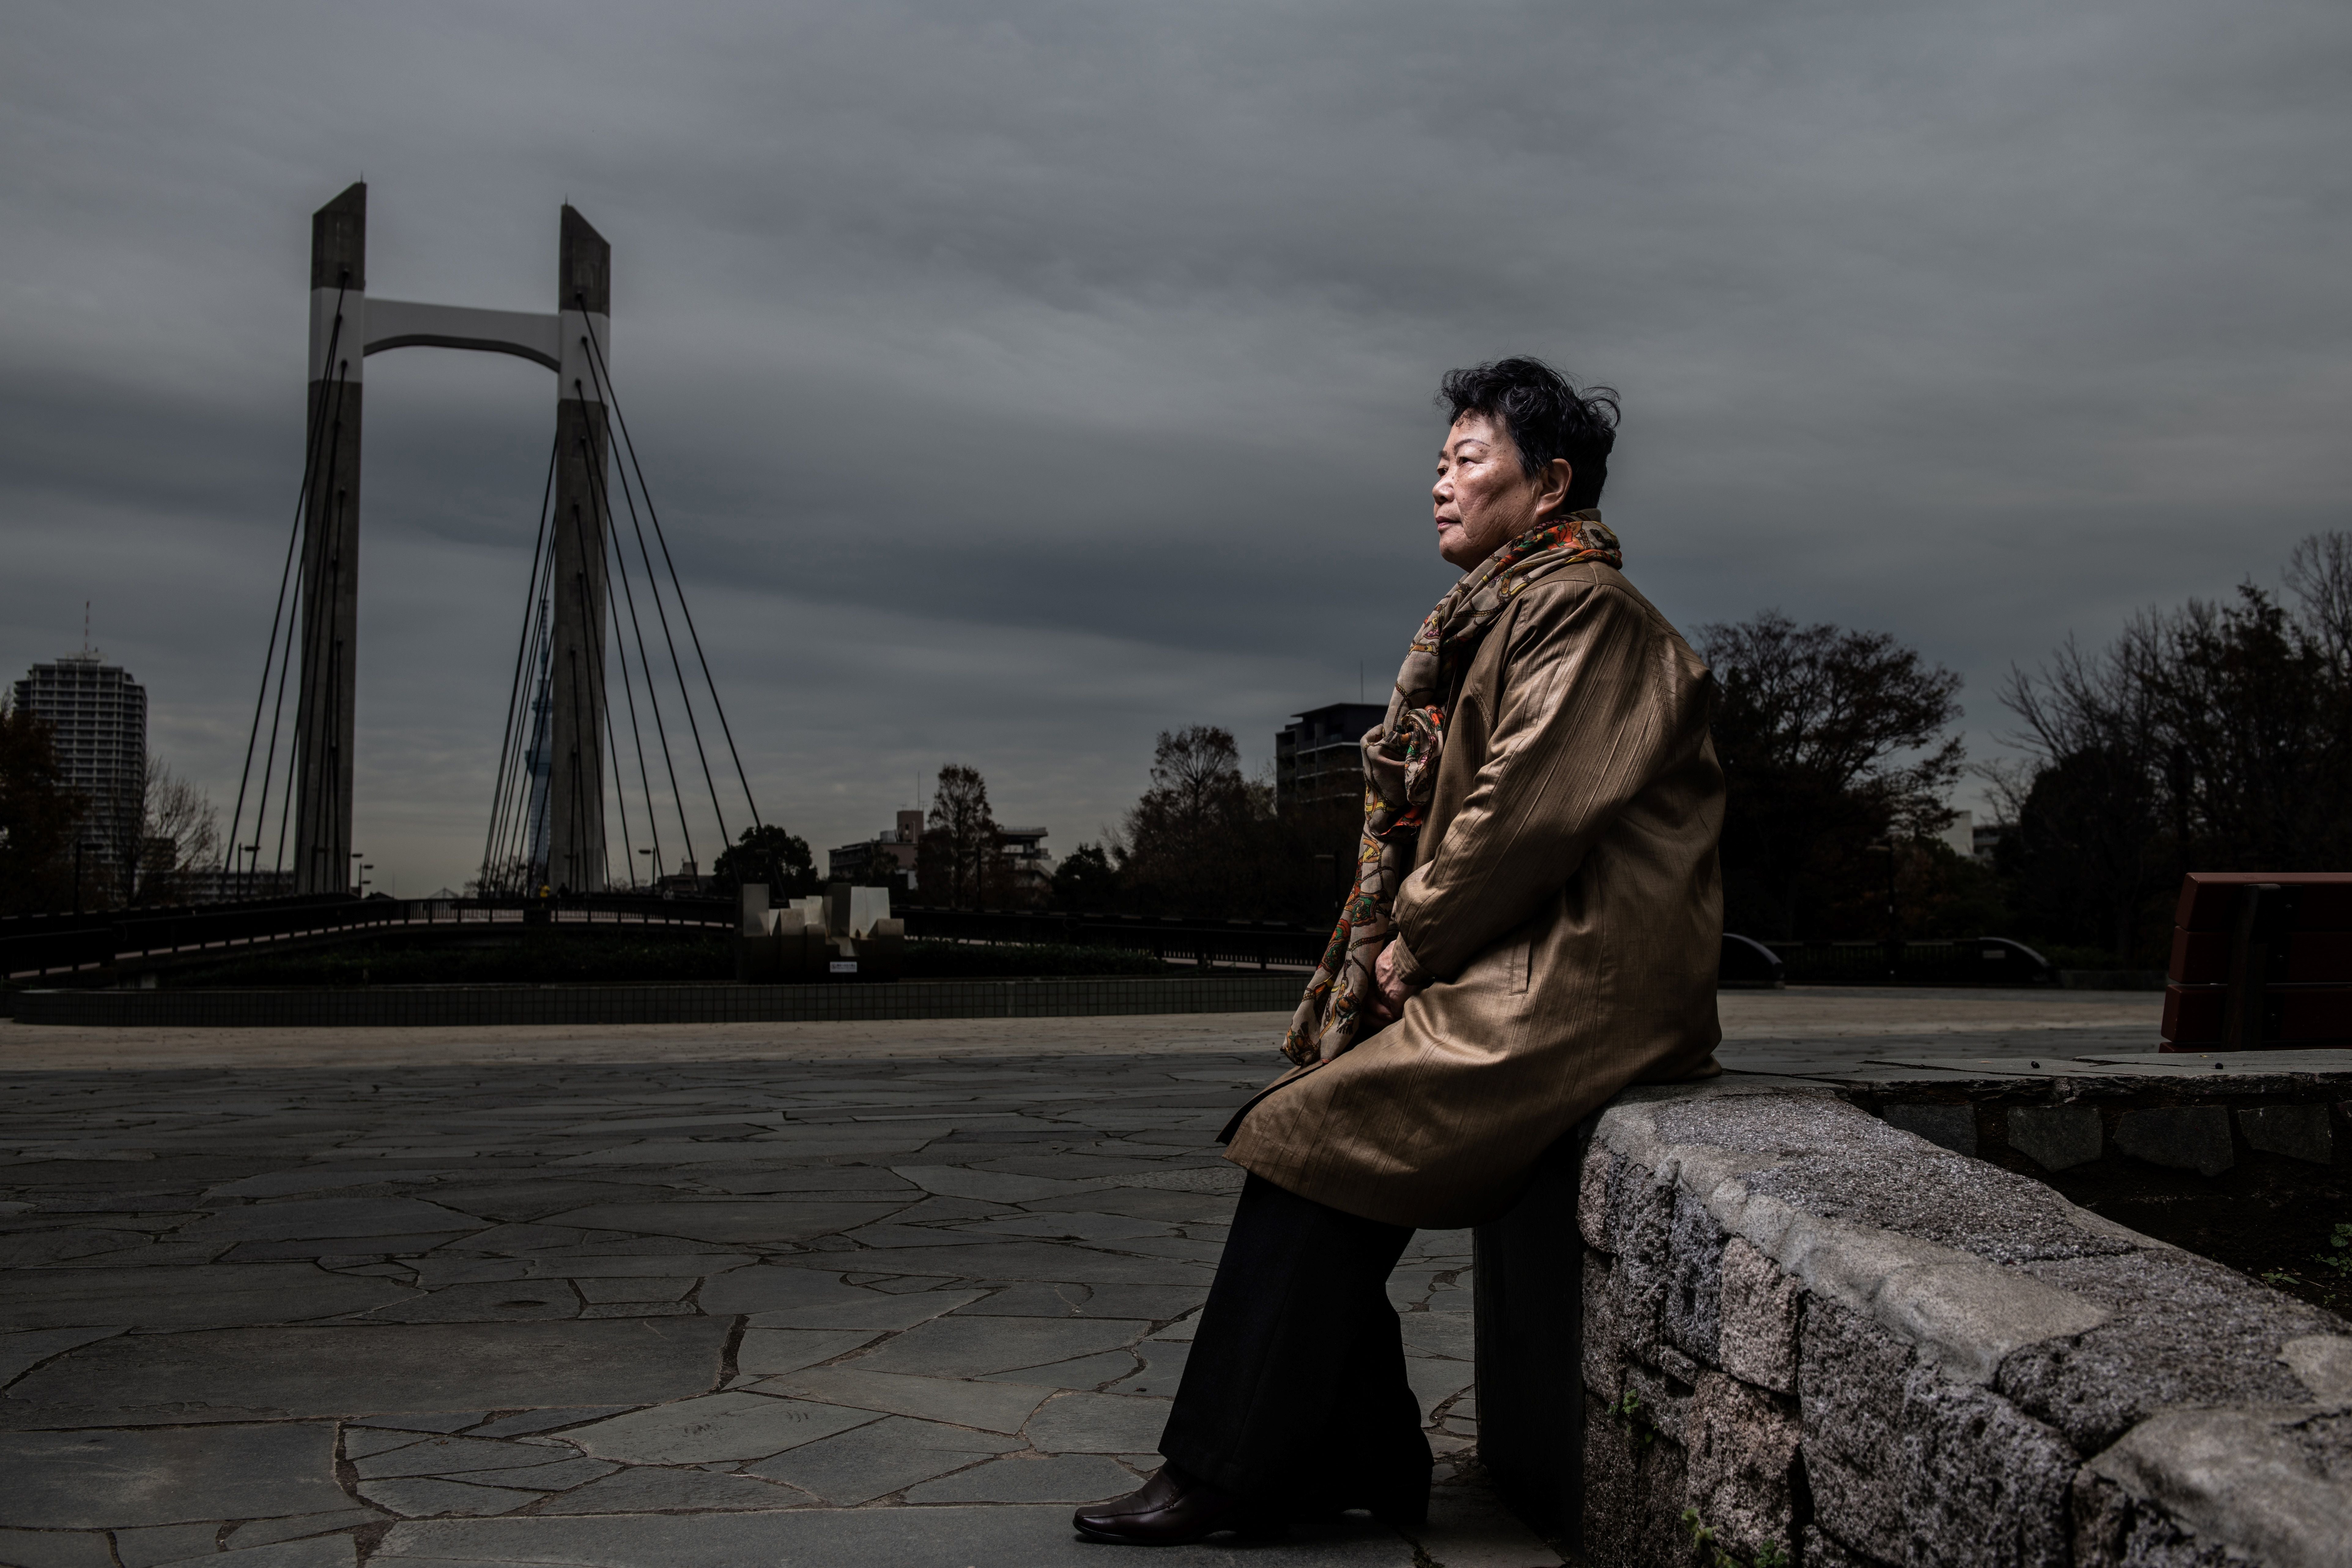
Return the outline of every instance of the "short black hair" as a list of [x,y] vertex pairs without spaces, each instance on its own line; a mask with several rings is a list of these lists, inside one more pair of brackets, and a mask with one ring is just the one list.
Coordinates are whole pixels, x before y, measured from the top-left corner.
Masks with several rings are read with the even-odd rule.
[[1572,381],[1537,358],[1518,356],[1452,371],[1444,376],[1435,402],[1450,409],[1449,423],[1475,411],[1502,424],[1517,446],[1523,471],[1532,479],[1545,472],[1554,458],[1565,458],[1571,465],[1572,476],[1562,510],[1591,508],[1600,500],[1621,410],[1615,388],[1595,385],[1580,389]]

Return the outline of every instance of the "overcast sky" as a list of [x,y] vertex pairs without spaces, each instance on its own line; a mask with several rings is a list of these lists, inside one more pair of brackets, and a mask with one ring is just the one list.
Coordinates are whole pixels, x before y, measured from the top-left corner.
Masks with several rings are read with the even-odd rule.
[[[96,643],[148,687],[153,750],[225,804],[232,796],[301,465],[309,214],[356,178],[369,183],[372,294],[515,310],[553,310],[558,206],[569,198],[614,244],[614,372],[763,812],[824,848],[874,832],[946,761],[983,769],[1001,820],[1047,825],[1064,854],[1133,802],[1161,728],[1223,723],[1260,767],[1288,712],[1384,689],[1412,627],[1449,580],[1426,519],[1435,381],[1450,366],[1522,351],[1622,390],[1625,421],[1604,506],[1635,583],[1685,629],[1766,609],[1895,633],[1962,673],[1972,751],[2003,729],[1992,682],[2071,632],[2101,639],[2137,606],[2270,582],[2295,538],[2351,523],[2351,9],[2337,0],[1939,4],[1119,5],[13,4],[0,58],[0,669],[72,651],[89,600]],[[367,369],[356,843],[402,893],[462,881],[478,858],[552,416],[553,377],[522,360],[417,349],[376,356]]]

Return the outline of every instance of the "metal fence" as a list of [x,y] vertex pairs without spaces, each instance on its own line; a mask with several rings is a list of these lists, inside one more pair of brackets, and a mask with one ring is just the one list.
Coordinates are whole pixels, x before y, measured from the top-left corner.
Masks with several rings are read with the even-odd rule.
[[2010,939],[1990,937],[1963,940],[1897,942],[1771,942],[1764,943],[1782,963],[1784,982],[1796,984],[1906,984],[2011,985],[2052,984],[2057,978],[2053,965],[2028,946]]
[[[1037,911],[963,911],[918,907],[903,910],[908,937],[982,942],[1095,945],[1148,952],[1163,958],[1217,965],[1311,968],[1321,959],[1330,927],[1247,921],[1214,921]],[[1888,942],[1752,942],[1732,936],[1760,962],[1765,949],[1780,963],[1780,973],[1739,972],[1743,981],[1810,984],[2042,984],[2055,982],[2055,968],[2024,943],[2003,938]]]

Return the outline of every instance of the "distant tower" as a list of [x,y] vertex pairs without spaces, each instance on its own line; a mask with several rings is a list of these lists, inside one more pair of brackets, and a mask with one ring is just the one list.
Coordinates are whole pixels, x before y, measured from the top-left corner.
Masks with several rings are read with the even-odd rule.
[[79,833],[86,853],[99,865],[127,864],[133,857],[140,829],[146,757],[147,694],[124,668],[105,664],[100,654],[86,643],[82,650],[52,663],[36,664],[14,688],[14,706],[48,721],[64,779],[87,803]]

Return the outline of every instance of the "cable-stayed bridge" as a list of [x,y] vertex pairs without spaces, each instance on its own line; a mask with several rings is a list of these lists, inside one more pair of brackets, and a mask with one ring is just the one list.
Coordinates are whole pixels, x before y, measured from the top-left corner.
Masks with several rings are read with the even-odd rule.
[[[707,795],[724,849],[732,800],[741,799],[736,820],[759,825],[759,813],[611,375],[611,245],[571,205],[561,208],[555,310],[542,315],[371,298],[366,280],[366,185],[356,183],[312,216],[307,439],[299,499],[287,546],[223,868],[298,894],[341,893],[352,888],[365,359],[394,348],[435,347],[511,354],[545,366],[558,375],[554,426],[520,620],[478,884],[482,894],[594,893],[638,887],[697,858],[688,798]],[[627,747],[609,700],[617,673]]]

